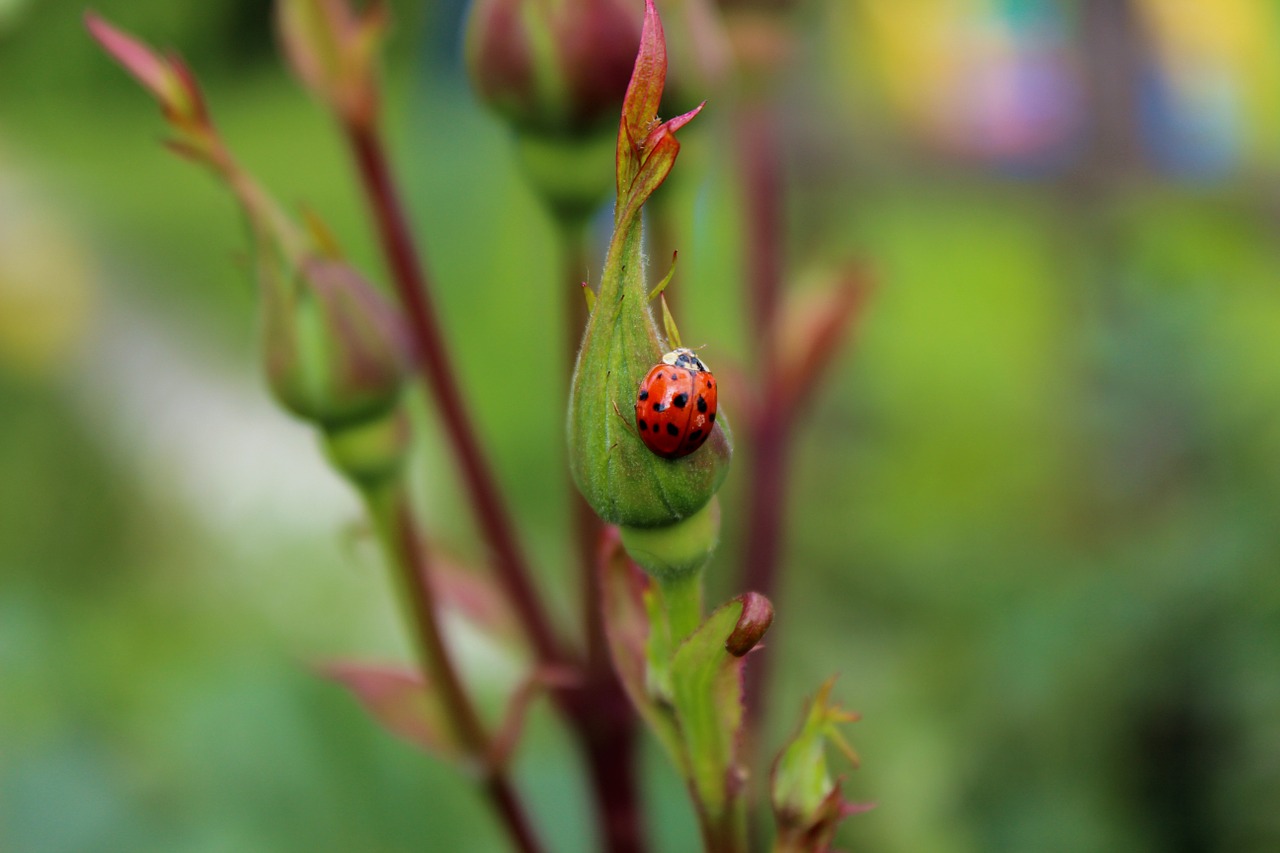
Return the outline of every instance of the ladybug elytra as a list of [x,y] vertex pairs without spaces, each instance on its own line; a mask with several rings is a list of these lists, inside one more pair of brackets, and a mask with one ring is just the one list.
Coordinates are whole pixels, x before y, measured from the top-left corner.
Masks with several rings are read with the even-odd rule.
[[676,459],[694,453],[706,440],[715,424],[717,407],[717,386],[713,375],[691,349],[678,348],[662,356],[662,361],[651,369],[640,384],[635,407],[636,427],[643,442],[654,454],[667,459]]

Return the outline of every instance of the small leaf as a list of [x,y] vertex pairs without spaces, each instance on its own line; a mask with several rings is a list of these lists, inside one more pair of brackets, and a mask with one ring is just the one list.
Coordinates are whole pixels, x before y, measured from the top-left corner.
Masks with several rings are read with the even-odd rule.
[[[749,622],[757,626],[763,598],[742,596],[721,606],[675,652],[671,668],[674,707],[677,721],[687,749],[692,785],[711,836],[720,837],[734,833],[741,822],[737,818],[742,808],[742,789],[746,773],[738,762],[743,723],[742,659],[726,650],[726,640],[734,637],[750,604]],[[763,631],[752,632],[757,640]]]
[[366,664],[351,662],[333,662],[319,667],[320,674],[346,687],[373,719],[393,734],[441,758],[455,759],[463,755],[463,750],[455,739],[442,706],[419,672],[404,666]]
[[676,323],[664,294],[661,297],[664,332],[667,339],[667,344],[669,348],[673,349],[682,347],[681,337]]
[[856,769],[860,761],[839,726],[858,720],[858,715],[846,711],[829,701],[835,678],[824,683],[808,706],[804,720],[796,733],[779,754],[772,772],[772,801],[778,828],[779,845],[788,850],[822,853],[827,850],[838,824],[845,817],[870,807],[851,804],[843,800],[840,782],[831,775],[827,759],[827,748],[834,745]]
[[642,206],[662,184],[671,172],[680,150],[680,145],[673,132],[675,128],[684,124],[699,112],[705,105],[701,105],[694,110],[669,122],[659,125],[647,138],[641,150],[638,169],[626,188],[625,194],[619,196],[619,223],[625,222],[638,215]]
[[735,657],[743,657],[756,648],[758,644],[771,625],[774,615],[773,607],[769,599],[759,593],[748,592],[736,599],[742,602],[742,611],[737,623],[725,644],[725,650]]
[[497,640],[510,649],[520,648],[524,637],[517,617],[507,597],[488,574],[481,568],[465,564],[457,558],[441,550],[432,544],[429,563],[431,567],[430,584],[443,610],[456,612],[487,636]]
[[674,276],[678,257],[678,252],[673,250],[671,266],[662,280],[650,292],[648,297],[650,301],[663,294],[666,288],[672,280]]
[[85,11],[84,22],[94,40],[151,94],[160,104],[168,121],[188,132],[207,126],[207,115],[202,96],[192,74],[177,56],[162,56],[143,42],[114,27],[92,11]]

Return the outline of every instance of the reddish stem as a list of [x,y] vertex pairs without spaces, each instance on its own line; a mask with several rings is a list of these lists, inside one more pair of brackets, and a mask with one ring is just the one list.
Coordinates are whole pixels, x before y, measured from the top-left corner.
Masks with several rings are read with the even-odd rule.
[[[746,524],[746,536],[741,566],[743,588],[774,598],[781,552],[784,519],[789,422],[783,407],[768,405],[768,391],[776,385],[779,309],[783,270],[783,247],[785,231],[782,164],[775,112],[763,100],[744,103],[738,115],[736,133],[746,212],[746,267],[748,271],[749,319],[755,343],[756,371],[760,383],[754,408],[749,411],[746,435],[749,449]],[[756,653],[747,671],[746,700],[748,719],[759,720],[762,713],[771,657],[765,648]]]
[[[532,584],[509,518],[477,442],[454,375],[429,292],[429,282],[391,176],[380,137],[374,127],[346,121],[345,128],[352,147],[385,256],[409,322],[422,370],[437,402],[480,525],[495,554],[497,574],[542,662],[555,664],[564,659]],[[634,721],[629,704],[600,650],[604,644],[592,636],[589,653],[603,664],[589,667],[581,686],[556,689],[553,695],[560,710],[570,719],[586,755],[607,847],[611,853],[641,853],[643,847],[634,781]],[[597,614],[599,598],[593,577],[588,588],[588,634],[603,635]],[[500,803],[514,801],[500,790],[494,796]]]
[[496,481],[481,452],[444,343],[442,331],[429,292],[427,275],[410,233],[401,202],[390,175],[381,140],[376,129],[368,125],[347,123],[345,128],[357,162],[368,201],[376,219],[379,239],[412,331],[413,340],[423,373],[436,399],[461,475],[480,525],[496,559],[496,572],[542,662],[557,663],[563,658],[533,585],[510,519],[496,487]]
[[[402,577],[412,615],[416,641],[423,664],[442,700],[452,726],[467,754],[481,762],[487,762],[493,753],[491,740],[449,654],[439,623],[434,592],[430,580],[428,552],[403,488],[397,484],[387,497],[388,505],[373,508],[374,517],[381,516],[389,527],[389,546],[394,549],[394,561]],[[542,848],[536,838],[523,806],[508,776],[501,766],[485,764],[484,790],[516,847],[522,853],[541,853]]]

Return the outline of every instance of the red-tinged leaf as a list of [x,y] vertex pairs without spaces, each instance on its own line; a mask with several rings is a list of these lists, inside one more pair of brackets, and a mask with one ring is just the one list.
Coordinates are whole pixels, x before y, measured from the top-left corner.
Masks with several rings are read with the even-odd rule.
[[433,548],[431,555],[431,575],[429,580],[443,608],[458,613],[488,636],[500,641],[510,648],[519,647],[522,636],[519,621],[507,598],[489,575]]
[[619,221],[625,223],[638,218],[640,209],[670,174],[681,146],[674,136],[663,131],[655,140],[652,148],[647,151],[638,171],[627,188],[625,196],[620,196],[619,208],[622,212]]
[[779,410],[797,411],[814,391],[859,317],[871,289],[866,277],[859,269],[845,273],[833,286],[809,296],[804,302],[792,306],[783,325],[781,346],[782,380],[778,384],[790,396],[779,404]]
[[670,711],[653,697],[649,683],[647,648],[651,628],[645,599],[652,582],[625,554],[616,528],[609,527],[603,538],[599,563],[604,629],[615,671],[634,707],[663,744],[677,766],[683,767],[684,763],[680,737]]
[[649,150],[660,134],[673,134],[687,124],[702,111],[706,105],[704,101],[693,109],[681,115],[655,126],[650,132],[642,146],[643,150]]
[[617,154],[618,193],[620,200],[624,195],[625,189],[638,168],[640,157],[636,141],[645,139],[657,118],[667,70],[667,60],[665,38],[660,18],[653,0],[646,0],[646,8],[637,58],[624,99]]
[[439,757],[451,759],[459,757],[463,752],[454,737],[441,704],[419,673],[407,667],[346,662],[334,662],[320,667],[321,674],[341,684],[349,690],[371,716],[391,733]]
[[742,611],[733,631],[725,642],[725,650],[735,657],[743,657],[756,648],[758,644],[771,625],[774,615],[773,607],[769,599],[759,593],[749,592],[739,596],[736,600],[742,602]]
[[192,133],[208,130],[208,117],[199,87],[194,77],[177,55],[162,56],[146,44],[111,25],[91,11],[86,11],[84,17],[86,27],[95,41],[157,100],[170,123],[181,130]]
[[719,607],[676,651],[671,664],[672,701],[679,729],[686,746],[691,783],[707,837],[733,843],[742,824],[744,771],[739,756],[744,718],[742,678],[743,658],[730,653],[725,646],[732,637],[736,648],[747,644],[746,638],[738,633],[745,619],[748,626],[743,632],[752,635],[750,646],[758,640],[769,620],[760,621],[767,602],[761,597],[742,596]]
[[168,63],[147,45],[111,25],[93,11],[85,11],[84,22],[91,35],[103,48],[112,57],[132,76],[147,89],[163,104],[169,104],[175,93],[175,80],[173,72]]

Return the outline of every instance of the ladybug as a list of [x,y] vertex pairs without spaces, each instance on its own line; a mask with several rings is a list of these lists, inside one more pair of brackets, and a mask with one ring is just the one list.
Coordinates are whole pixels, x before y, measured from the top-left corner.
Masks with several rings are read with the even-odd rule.
[[662,356],[662,361],[651,369],[640,384],[635,405],[636,428],[642,441],[655,454],[666,459],[677,459],[693,453],[705,442],[715,424],[717,408],[717,386],[714,376],[690,349],[678,348]]

